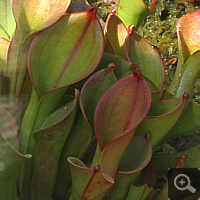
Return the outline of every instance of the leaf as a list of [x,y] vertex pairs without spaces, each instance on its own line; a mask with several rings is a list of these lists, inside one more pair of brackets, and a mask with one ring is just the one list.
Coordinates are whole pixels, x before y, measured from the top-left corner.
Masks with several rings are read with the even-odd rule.
[[141,78],[141,70],[137,70],[132,73],[134,74],[121,79],[110,87],[104,94],[101,98],[98,104],[95,112],[94,121],[94,127],[99,147],[101,153],[97,156],[96,160],[93,164],[93,167],[95,162],[100,164],[102,172],[114,177],[117,169],[118,163],[132,136],[136,128],[146,115],[150,107],[151,101],[151,94],[150,89],[146,81]]
[[163,155],[154,155],[153,157],[154,169],[156,173],[166,173],[169,168],[173,168],[174,166],[175,160],[177,157],[181,157],[183,155],[189,155],[183,164],[183,168],[199,168],[200,164],[200,147],[198,146],[196,146],[192,148],[185,151],[180,152],[171,154]]
[[[183,16],[178,20],[176,24],[176,28],[178,40],[178,45],[179,53],[178,58],[179,56],[178,64],[177,66],[175,75],[172,82],[170,86],[170,90],[172,93],[176,93],[178,87],[181,80],[183,74],[185,70],[186,66],[185,62],[189,59],[189,57],[197,51],[200,50],[200,34],[199,36],[200,28],[200,21],[199,19],[200,15],[200,11],[196,11],[187,14]],[[197,60],[196,63],[198,62]]]
[[167,181],[162,189],[158,195],[156,196],[155,200],[168,200],[169,199],[168,196],[168,183],[169,185],[168,181]]
[[154,147],[157,145],[165,142],[164,137],[169,131],[176,123],[182,114],[186,106],[188,99],[188,95],[184,94],[182,98],[178,98],[166,99],[161,100],[152,104],[151,108],[147,116],[146,117],[139,126],[137,130],[136,135],[141,135],[148,132],[152,134],[151,141],[152,146]]
[[145,200],[151,191],[152,189],[147,186],[148,185],[145,185],[141,186],[131,186],[127,197],[126,200],[135,200],[133,199],[141,200]]
[[72,126],[76,112],[78,96],[78,92],[76,92],[76,99],[63,106],[54,112],[47,118],[43,124],[41,129],[33,133],[36,144],[36,147],[33,176],[32,183],[31,199],[35,200],[40,198],[46,200],[51,198],[56,180],[57,173],[59,160],[64,144]]
[[[64,94],[66,90],[66,88],[62,88],[57,90],[55,90],[45,95],[39,101],[35,90],[33,87],[31,98],[29,104],[23,117],[23,118],[20,131],[20,142],[21,140],[20,150],[25,153],[28,152],[34,155],[36,146],[35,141],[33,137],[33,132],[37,131],[37,130],[41,129],[42,125],[49,115],[58,108],[58,105],[61,98]],[[30,195],[31,182],[33,171],[33,160],[31,160],[25,163],[24,163],[21,169],[21,174],[20,178],[22,183],[21,188],[21,192],[25,197],[26,198],[31,198],[26,194]]]
[[12,148],[16,150],[16,151],[19,150],[19,145],[17,137],[18,132],[18,128],[17,123],[15,119],[12,115],[12,114],[2,107],[0,107],[0,130],[3,137],[5,137],[4,140],[6,140]]
[[131,184],[136,185],[140,184],[139,183],[139,179],[141,174],[141,170],[145,168],[148,164],[149,163],[152,156],[152,147],[150,143],[150,134],[146,134],[146,136],[133,136],[127,148],[123,154],[121,159],[119,163],[118,171],[115,178],[115,183],[110,193],[109,194],[109,198],[112,199],[124,199],[127,195]]
[[129,174],[132,172],[133,173],[140,171],[150,162],[152,155],[152,147],[150,143],[151,134],[147,134],[144,136],[134,136],[131,140],[122,157],[120,161],[118,169],[120,173]]
[[174,96],[177,98],[179,98],[184,94],[182,93],[187,92],[189,95],[190,99],[192,98],[193,94],[194,86],[197,79],[200,75],[200,50],[190,56],[184,66],[184,70],[182,74],[181,75],[180,83],[179,84],[176,92]]
[[80,98],[80,106],[85,117],[89,122],[91,126],[92,127],[93,127],[93,123],[94,113],[99,100],[101,97],[110,86],[116,82],[116,79],[114,73],[113,74],[114,65],[113,65],[109,67],[101,70],[92,75],[85,83],[81,91]]
[[184,155],[184,154],[177,158],[176,157],[175,167],[173,167],[178,169],[171,171],[173,172],[169,174],[169,177],[160,193],[158,195],[155,199],[156,200],[168,200],[171,195],[169,193],[173,194],[173,198],[178,199],[176,198],[181,198],[181,199],[185,197],[185,195],[183,191],[178,190],[177,191],[175,187],[175,192],[176,190],[175,194],[173,190],[174,188],[170,187],[170,193],[168,191],[168,186],[170,186],[174,184],[174,180],[177,175],[182,173],[184,169],[181,169],[184,167],[182,166],[185,161],[187,157],[187,155]]
[[63,199],[67,198],[68,192],[68,191],[71,187],[71,178],[70,174],[69,163],[67,162],[67,158],[70,157],[82,158],[85,153],[87,150],[93,138],[93,132],[91,127],[88,122],[85,118],[83,114],[81,114],[80,118],[79,118],[77,123],[73,125],[72,129],[71,129],[68,137],[63,148],[59,163],[59,167],[57,172],[57,180],[55,186],[54,192],[54,196],[59,197],[57,198]]
[[58,20],[66,11],[69,6],[71,2],[71,0],[12,0],[12,7],[15,19],[20,28],[24,35],[29,33],[32,32],[40,31],[48,27]]
[[200,50],[200,34],[199,36],[200,28],[200,21],[199,19],[200,15],[200,11],[196,11],[187,14],[183,16],[178,20],[176,24],[176,28],[179,45],[179,54],[182,55],[183,62],[187,61],[188,57],[197,51],[198,50]]
[[[11,103],[18,103],[22,88],[25,81],[25,77],[27,76],[27,61],[28,51],[31,43],[37,32],[42,30],[46,28],[56,22],[66,11],[70,4],[71,0],[62,0],[64,1],[58,0],[59,1],[53,0],[12,0],[12,7],[15,18],[17,24],[15,34],[12,40],[11,46],[9,51],[8,64],[8,75],[10,78],[10,99]],[[15,107],[11,108],[13,114],[17,112]],[[31,88],[29,88],[27,93],[31,91]]]
[[152,94],[152,103],[153,103],[162,99],[163,99],[164,96],[166,92],[166,88],[162,88],[161,90],[153,91]]
[[31,155],[23,155],[18,152],[18,151],[19,146],[17,138],[17,125],[16,121],[13,117],[8,111],[1,107],[0,108],[0,153],[1,151],[0,158],[0,191],[1,191],[0,195],[0,199],[6,200],[15,199],[17,198],[17,190],[16,183],[18,179],[18,172],[21,165],[24,162],[29,158],[31,158]]
[[12,36],[13,36],[16,24],[15,23],[14,17],[12,11],[11,5],[11,1],[9,0],[0,0],[1,15],[0,16],[0,36],[1,36],[8,40],[11,40]]
[[[105,26],[105,35],[106,41],[105,52],[115,53],[116,54],[124,58],[126,58],[126,56],[124,46],[126,38],[128,35],[128,31],[126,27],[122,21],[114,14],[116,12],[111,11],[107,19]],[[113,50],[109,50],[110,47]]]
[[121,19],[126,26],[127,28],[131,25],[134,25],[137,31],[140,25],[143,21],[150,13],[150,11],[147,6],[144,2],[143,0],[139,0],[135,1],[135,0],[128,1],[124,0],[120,0],[118,4],[117,10],[116,12],[117,16]]
[[7,100],[4,95],[7,91],[8,87],[7,82],[7,77],[4,76],[3,71],[0,67],[0,104],[3,105],[5,101],[8,106],[7,101]]
[[7,56],[8,50],[10,43],[8,40],[2,37],[0,37],[0,67],[3,71],[4,75],[8,74],[7,73]]
[[118,80],[128,75],[132,74],[132,70],[136,67],[135,64],[132,63],[124,59],[119,56],[114,54],[108,53],[105,52],[101,61],[98,67],[98,69],[102,69],[107,67],[110,63],[114,63],[115,67],[114,69],[114,73],[116,77]]
[[130,31],[130,33],[128,37],[127,36],[126,47],[127,53],[131,62],[136,63],[138,64],[138,68],[141,69],[142,73],[150,79],[156,86],[158,90],[161,89],[164,81],[165,75],[165,67],[163,61],[158,53],[155,48],[153,48],[151,44],[147,42],[147,40],[143,38],[138,34],[134,31]]
[[103,51],[103,35],[100,24],[95,15],[97,10],[93,8],[87,12],[73,13],[72,14],[63,16],[58,22],[38,34],[33,41],[29,53],[29,70],[32,81],[40,99],[45,93],[75,83],[88,76],[96,67],[101,58]]
[[110,87],[104,94],[101,98],[96,109],[94,119],[96,137],[102,149],[110,142],[121,135],[134,129],[142,120],[146,113],[149,109],[150,98],[151,96],[149,88],[146,82],[141,77],[141,70],[136,70],[133,74],[121,79]]
[[186,133],[188,133],[200,129],[200,105],[195,103],[195,102],[190,101],[187,106],[185,111],[184,112],[181,117],[175,125],[170,131],[167,135],[166,139],[165,137],[162,139],[166,140],[170,140],[175,137],[176,137],[181,134]]
[[103,173],[101,173],[99,166],[96,166],[92,168],[87,168],[83,162],[78,159],[69,156],[68,161],[70,163],[70,167],[72,179],[72,185],[73,189],[72,190],[72,194],[70,199],[80,199],[84,200],[89,199],[94,199],[99,196],[103,194],[114,184],[114,180],[109,176]]

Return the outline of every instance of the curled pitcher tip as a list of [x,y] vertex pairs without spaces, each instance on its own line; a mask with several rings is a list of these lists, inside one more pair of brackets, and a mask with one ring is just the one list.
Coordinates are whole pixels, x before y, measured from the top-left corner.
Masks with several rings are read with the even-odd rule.
[[145,140],[149,143],[151,139],[152,135],[152,134],[148,132],[148,134],[147,132],[144,136]]
[[128,28],[129,34],[133,33],[135,30],[135,26],[134,25],[130,25]]
[[115,67],[115,64],[114,63],[110,63],[106,69],[105,67],[105,71],[113,71]]
[[140,69],[137,69],[133,71],[133,76],[137,78],[139,80],[143,79],[142,78],[142,73]]
[[114,15],[116,13],[116,9],[112,9],[109,14],[110,15]]
[[186,92],[185,91],[182,97],[183,98],[187,100],[189,99],[189,94]]
[[93,13],[96,17],[97,11],[97,6],[96,8],[95,6],[91,8],[88,10],[89,13]]
[[175,167],[177,168],[181,168],[183,163],[184,163],[188,156],[189,155],[184,154],[182,155],[181,156],[176,158],[176,162],[177,162]]
[[94,172],[99,172],[100,170],[100,165],[95,166],[93,168]]

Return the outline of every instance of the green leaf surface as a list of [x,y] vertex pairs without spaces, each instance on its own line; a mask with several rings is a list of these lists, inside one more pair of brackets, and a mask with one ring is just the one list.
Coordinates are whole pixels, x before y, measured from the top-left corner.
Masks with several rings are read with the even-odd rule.
[[143,21],[150,13],[150,11],[147,6],[144,2],[143,0],[136,0],[138,1],[132,0],[127,1],[125,0],[120,0],[118,4],[117,10],[116,13],[119,18],[123,21],[127,28],[131,25],[134,25],[137,31],[140,25]]
[[132,73],[134,74],[121,79],[110,87],[104,94],[101,98],[97,106],[95,113],[94,120],[94,124],[95,132],[99,146],[101,152],[96,160],[100,165],[102,172],[114,177],[117,169],[118,163],[131,138],[134,133],[136,128],[146,115],[150,107],[151,101],[151,94],[150,89],[146,81],[141,78],[141,70],[137,70]]
[[59,166],[57,176],[57,180],[55,185],[54,194],[57,198],[63,199],[67,198],[68,192],[71,186],[71,178],[70,174],[69,163],[67,162],[67,158],[69,157],[73,157],[80,158],[83,156],[91,142],[94,135],[93,131],[89,123],[88,122],[85,118],[83,114],[81,114],[80,118],[79,118],[77,123],[73,126],[64,145],[62,153],[60,157]]
[[18,145],[17,132],[18,130],[16,121],[13,117],[8,111],[1,107],[0,108],[0,153],[1,151],[0,158],[0,199],[4,200],[17,199],[17,188],[16,184],[18,177],[18,172],[20,167],[23,162],[29,158],[31,158],[31,155],[23,155],[18,152],[19,144]]
[[152,189],[147,186],[148,185],[145,185],[141,186],[131,186],[129,190],[128,196],[127,196],[126,200],[136,200],[134,199],[141,200],[145,200],[151,191]]
[[140,174],[141,170],[147,166],[152,156],[152,147],[149,140],[150,140],[150,136],[148,133],[145,137],[141,136],[133,136],[119,163],[118,172],[116,175],[115,179],[115,183],[110,193],[110,198],[108,199],[123,199],[127,196],[129,188],[131,184],[136,185],[140,184],[139,183]]
[[128,194],[129,189],[131,185],[131,184],[136,185],[138,185],[140,179],[141,173],[142,172],[137,172],[129,174],[121,173],[118,172],[116,175],[115,180],[115,182],[111,189],[111,191],[109,191],[109,196],[108,194],[107,200],[114,200],[112,199],[118,200],[125,199],[125,198]]
[[10,145],[14,149],[17,151],[19,150],[19,145],[17,137],[18,131],[18,127],[17,123],[15,119],[10,112],[9,112],[4,108],[1,105],[0,110],[0,130],[3,137],[5,137],[4,140],[6,140]]
[[184,112],[181,117],[176,124],[170,131],[167,135],[167,136],[162,139],[166,141],[169,140],[179,135],[184,133],[188,133],[200,129],[200,105],[199,105],[194,102],[190,101],[187,106],[185,111]]
[[[179,157],[177,157],[174,165],[173,168],[177,168],[177,169],[173,171],[174,172],[170,174],[170,176],[166,182],[164,186],[160,192],[156,197],[155,200],[168,200],[168,186],[174,184],[174,180],[177,175],[182,173],[182,171],[183,165],[187,157],[187,155],[183,154]],[[176,188],[170,188],[170,192],[172,192],[173,196],[175,199],[179,198],[181,199],[185,197],[185,191],[181,190],[176,190]],[[186,193],[187,195],[187,190]]]
[[101,61],[98,67],[98,69],[102,69],[107,67],[110,63],[114,63],[115,67],[114,69],[114,73],[116,77],[118,80],[128,75],[132,74],[132,71],[136,66],[132,63],[126,60],[119,56],[114,54],[108,53],[105,52]]
[[142,70],[142,73],[152,81],[156,86],[158,90],[161,89],[164,81],[165,75],[165,67],[163,61],[160,56],[159,54],[154,47],[138,34],[134,31],[131,31],[128,37],[127,36],[126,46],[126,50],[128,55],[131,62],[136,63],[138,64],[138,68]]
[[142,170],[145,166],[146,167],[150,160],[152,156],[152,147],[150,143],[150,138],[151,138],[150,134],[146,134],[145,136],[134,136],[131,140],[122,157],[120,161],[118,169],[120,172],[121,173],[125,173],[129,174],[131,173],[135,173]]
[[153,91],[152,94],[152,103],[153,103],[160,100],[164,97],[166,90],[165,88],[160,89],[162,90]]
[[[62,88],[57,90],[55,90],[43,96],[43,97],[39,102],[36,92],[33,87],[32,94],[30,101],[23,118],[21,128],[20,135],[19,135],[21,143],[20,148],[21,152],[27,153],[28,152],[34,155],[36,146],[35,141],[33,137],[33,132],[34,132],[40,129],[42,125],[47,118],[58,106],[60,100],[66,90],[66,88]],[[27,194],[30,194],[31,182],[33,171],[33,160],[27,161],[29,162],[24,163],[21,169],[21,175],[20,177],[23,184],[21,186],[21,193],[28,198]]]
[[155,200],[169,200],[168,195],[168,183],[169,185],[168,181],[167,181],[164,186],[160,192],[156,197]]
[[12,36],[13,36],[16,24],[15,23],[14,17],[12,12],[11,1],[9,0],[0,0],[0,6],[1,10],[0,19],[0,36],[1,36],[9,40],[11,40]]
[[15,19],[21,30],[23,34],[27,34],[31,32],[40,31],[47,27],[51,25],[55,22],[65,13],[69,6],[71,2],[71,0],[28,0],[30,1],[25,0],[21,1],[22,0],[12,0],[12,7]]
[[51,198],[56,180],[57,173],[59,160],[64,144],[72,126],[74,119],[77,107],[78,93],[76,93],[76,99],[63,106],[54,112],[47,118],[43,124],[41,129],[33,133],[36,144],[35,158],[33,175],[32,184],[31,199],[33,200],[40,199],[47,200]]
[[185,62],[189,59],[189,57],[197,51],[200,50],[200,34],[199,36],[200,28],[200,21],[199,19],[200,15],[200,11],[196,11],[187,14],[183,16],[178,20],[176,24],[176,28],[178,40],[178,45],[179,53],[178,58],[179,56],[178,64],[177,66],[175,75],[172,82],[170,86],[170,91],[174,93],[175,93],[178,87],[181,80],[183,74],[185,70],[186,66]]
[[72,194],[69,200],[75,200],[80,199],[84,200],[85,199],[94,199],[99,196],[103,194],[114,184],[114,180],[109,176],[103,173],[101,173],[99,166],[96,166],[92,168],[87,168],[83,162],[76,158],[70,157],[69,156],[68,161],[70,163],[70,167],[72,179],[72,187],[73,185]]
[[69,15],[68,14],[64,16],[52,26],[39,33],[32,42],[29,53],[29,69],[30,75],[39,97],[40,98],[47,92],[66,86],[79,81],[87,76],[95,69],[101,58],[103,51],[104,42],[103,41],[103,35],[100,24],[95,15],[97,10],[93,8],[87,12],[73,13]]
[[114,66],[112,66],[105,69],[103,69],[97,72],[90,77],[85,83],[81,91],[80,98],[80,106],[82,110],[83,113],[89,122],[92,128],[93,126],[93,120],[96,107],[101,97],[110,86],[116,82],[116,80],[115,76],[113,72]]
[[124,133],[133,130],[142,120],[145,116],[146,112],[148,112],[151,100],[150,99],[151,95],[150,90],[145,80],[141,79],[141,70],[136,70],[133,74],[121,79],[110,87],[104,94],[101,98],[96,109],[94,118],[95,130],[97,139],[102,149],[107,144]]
[[7,58],[8,50],[10,43],[8,40],[2,37],[0,37],[0,67],[3,71],[4,75],[8,74],[7,73]]
[[186,168],[199,168],[200,164],[200,147],[198,146],[196,146],[192,148],[185,151],[171,154],[163,155],[154,155],[153,157],[154,169],[156,173],[166,173],[169,168],[173,168],[175,163],[176,158],[182,156],[183,154],[188,156],[184,163],[183,162],[183,167]]
[[182,74],[181,73],[181,78],[176,92],[174,96],[177,98],[179,98],[184,94],[182,93],[187,92],[189,95],[190,99],[192,98],[193,94],[194,87],[195,83],[196,82],[198,77],[200,77],[200,50],[190,56],[184,66],[184,70]]
[[188,99],[188,95],[186,94],[182,96],[184,97],[183,98],[179,98],[165,99],[159,101],[152,104],[151,108],[147,116],[146,117],[139,126],[135,134],[138,135],[142,135],[148,132],[152,134],[151,141],[151,143],[153,147],[159,144],[164,142],[163,138],[176,123],[182,114],[186,106]]
[[[113,11],[112,10],[108,17],[105,26],[105,42],[106,40],[105,52],[108,52],[116,54],[124,58],[126,58],[125,49],[124,47],[126,38],[128,35],[128,30],[122,21],[115,15]],[[110,49],[111,47],[111,51]]]

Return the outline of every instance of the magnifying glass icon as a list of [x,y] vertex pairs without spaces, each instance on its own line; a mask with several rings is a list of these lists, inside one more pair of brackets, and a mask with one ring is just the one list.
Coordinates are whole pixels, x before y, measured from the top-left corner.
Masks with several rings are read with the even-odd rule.
[[182,191],[187,189],[188,190],[192,193],[195,193],[196,191],[196,190],[193,186],[189,185],[191,184],[190,178],[185,174],[180,174],[176,176],[174,180],[174,185],[177,189]]

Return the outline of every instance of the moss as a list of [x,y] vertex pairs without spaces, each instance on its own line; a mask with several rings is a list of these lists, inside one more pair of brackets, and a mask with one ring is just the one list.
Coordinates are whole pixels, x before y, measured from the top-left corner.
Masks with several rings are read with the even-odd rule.
[[106,20],[106,19],[109,13],[112,9],[116,9],[118,0],[88,0],[88,1],[92,6],[96,6],[98,9],[98,14],[105,22]]
[[[169,60],[178,58],[178,44],[175,25],[178,19],[182,16],[190,12],[200,9],[200,1],[196,0],[192,1],[188,0],[157,0],[156,6],[151,14],[144,22],[139,29],[138,33],[154,46],[159,52],[165,63],[167,63]],[[99,16],[105,21],[111,9],[116,9],[118,0],[87,0],[91,5],[97,7]],[[175,71],[177,62],[171,62],[166,65],[166,81],[171,82],[174,76]],[[200,103],[200,81],[198,80],[194,89],[194,101]],[[149,8],[151,6],[152,0],[144,0]]]

